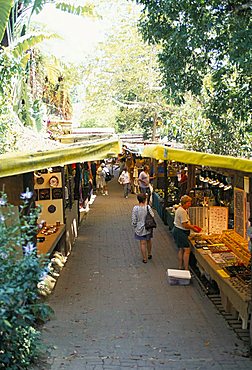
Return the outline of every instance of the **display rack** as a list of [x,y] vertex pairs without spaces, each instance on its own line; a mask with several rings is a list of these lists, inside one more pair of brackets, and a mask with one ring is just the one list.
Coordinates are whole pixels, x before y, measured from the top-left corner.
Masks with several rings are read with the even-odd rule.
[[189,207],[189,215],[191,223],[200,227],[201,227],[203,234],[216,234],[220,233],[228,228],[228,207],[223,207],[213,206],[209,207],[203,206],[205,207]]
[[208,233],[211,234],[221,234],[223,230],[227,230],[228,226],[228,209],[229,208],[225,207],[211,206],[213,207],[209,207],[209,216],[208,214],[209,224]]
[[[61,243],[60,250],[65,249],[65,238],[62,238],[64,234],[66,229],[65,225],[60,225],[54,233],[47,235],[43,233],[38,233],[37,238],[38,242],[37,243],[37,248],[38,254],[46,254],[50,255],[57,246],[57,245]],[[42,242],[38,240],[43,240]],[[64,255],[64,250],[63,253]]]
[[235,232],[244,238],[245,236],[245,232],[246,226],[245,228],[246,223],[246,219],[245,215],[246,215],[245,209],[246,211],[246,194],[244,190],[235,187],[234,192],[234,228]]
[[[250,258],[250,254],[248,250],[248,242],[233,230],[227,230],[220,234],[206,235],[194,235],[190,238],[192,249],[201,272],[205,272],[210,278],[216,282],[219,288],[224,309],[228,312],[237,311],[242,321],[242,328],[247,329],[249,317],[249,307],[251,300],[251,274],[247,280],[248,274],[239,274],[242,268],[244,272],[249,271]],[[235,269],[240,271],[235,276]]]
[[208,234],[208,207],[190,207],[189,210],[189,215],[191,223],[198,226],[202,229],[202,233]]

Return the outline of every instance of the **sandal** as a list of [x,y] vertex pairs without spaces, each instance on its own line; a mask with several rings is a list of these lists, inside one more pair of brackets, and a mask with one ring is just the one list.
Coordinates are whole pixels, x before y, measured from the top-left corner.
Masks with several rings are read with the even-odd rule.
[[149,260],[152,259],[152,255],[149,255],[148,258]]
[[147,263],[147,260],[144,260],[141,262],[146,263]]

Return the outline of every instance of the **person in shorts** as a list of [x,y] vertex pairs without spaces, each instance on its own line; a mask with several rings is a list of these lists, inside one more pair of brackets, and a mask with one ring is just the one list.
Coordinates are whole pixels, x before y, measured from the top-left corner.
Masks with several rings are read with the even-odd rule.
[[133,207],[132,214],[132,226],[134,227],[135,237],[136,240],[139,240],[140,244],[140,249],[142,256],[142,262],[146,264],[148,259],[152,259],[152,247],[153,229],[149,230],[145,230],[145,219],[147,212],[147,207],[149,207],[150,214],[154,217],[154,214],[151,208],[147,203],[147,195],[144,193],[139,193],[137,197],[139,204]]
[[179,269],[189,270],[189,266],[190,248],[189,240],[188,238],[190,234],[190,230],[197,232],[201,230],[197,225],[191,225],[188,212],[189,207],[191,206],[192,198],[187,195],[183,195],[180,200],[180,205],[175,212],[174,225],[172,232],[175,242],[178,248],[178,257]]

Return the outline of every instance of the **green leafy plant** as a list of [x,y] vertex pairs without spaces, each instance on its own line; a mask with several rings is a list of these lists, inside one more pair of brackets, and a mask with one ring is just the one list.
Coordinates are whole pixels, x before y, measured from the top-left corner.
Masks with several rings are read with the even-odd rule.
[[40,333],[38,329],[38,320],[44,320],[48,319],[52,311],[41,299],[38,293],[37,285],[43,274],[47,263],[46,258],[37,256],[36,245],[34,242],[37,230],[37,218],[40,211],[38,208],[34,208],[32,198],[33,194],[27,189],[26,193],[21,194],[22,204],[19,209],[8,203],[6,195],[2,193],[0,195],[0,341],[1,345],[0,350],[0,368],[10,369],[14,370],[19,369],[28,369],[30,365],[38,355],[41,347],[40,338]]
[[[203,118],[208,128],[202,132],[208,141],[210,141],[211,151],[220,154],[245,155],[250,157],[252,144],[251,139],[251,91],[252,87],[251,70],[251,27],[252,13],[251,2],[245,1],[219,1],[211,0],[207,1],[197,0],[193,1],[181,0],[136,0],[142,7],[142,14],[140,22],[140,28],[145,40],[152,44],[156,44],[162,46],[159,56],[159,60],[165,88],[168,99],[182,106],[186,103],[186,99],[188,92],[201,101]],[[223,143],[231,143],[225,147],[223,147]],[[221,140],[216,141],[221,135]]]

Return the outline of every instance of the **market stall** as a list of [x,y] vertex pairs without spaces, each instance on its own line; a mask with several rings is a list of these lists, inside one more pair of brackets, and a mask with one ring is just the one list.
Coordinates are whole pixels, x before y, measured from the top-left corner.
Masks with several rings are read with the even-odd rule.
[[116,140],[103,140],[69,145],[63,145],[59,148],[42,152],[26,153],[13,153],[5,154],[0,156],[0,188],[6,192],[9,200],[14,206],[18,207],[20,203],[20,193],[24,191],[28,188],[34,193],[34,200],[37,205],[41,205],[42,210],[37,223],[42,223],[43,227],[37,236],[37,247],[38,253],[45,253],[50,254],[56,249],[66,256],[69,253],[76,238],[79,218],[79,211],[78,202],[74,194],[75,178],[76,173],[69,174],[68,167],[79,162],[99,160],[111,156],[115,156],[120,150],[120,143]]
[[[196,152],[172,148],[162,145],[147,145],[143,148],[142,156],[155,159],[160,162],[162,161],[168,169],[170,164],[179,170],[180,174],[182,168],[188,167],[188,183],[187,192],[193,199],[193,206],[189,209],[191,222],[201,227],[203,232],[191,236],[192,251],[196,259],[200,272],[210,280],[214,280],[219,288],[224,309],[235,314],[241,318],[243,328],[248,328],[251,311],[251,254],[248,249],[248,240],[246,235],[247,221],[252,212],[252,161],[247,159]],[[153,204],[156,208],[160,216],[171,230],[173,226],[175,207],[169,204],[167,196],[168,192],[163,189],[158,189],[153,195]],[[175,195],[173,203],[178,203],[178,199]]]
[[242,321],[242,329],[247,328],[250,314],[251,292],[251,273],[249,265],[250,263],[250,254],[247,250],[247,245],[239,235],[233,231],[225,231],[221,234],[203,235],[195,235],[191,237],[192,249],[198,263],[198,266],[202,273],[206,274],[217,283],[219,288],[223,306],[226,312],[238,314]]

